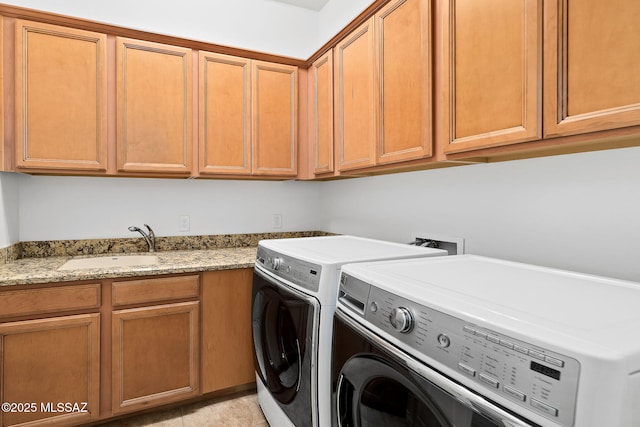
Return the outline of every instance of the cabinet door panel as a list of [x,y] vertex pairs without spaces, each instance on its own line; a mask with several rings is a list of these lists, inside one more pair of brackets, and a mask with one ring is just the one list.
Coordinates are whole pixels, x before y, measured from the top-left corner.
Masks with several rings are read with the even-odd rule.
[[614,0],[607,2],[592,0],[577,1],[553,0],[545,3],[545,136],[559,136],[603,130],[640,124],[640,25],[640,2],[633,0]]
[[251,300],[253,269],[243,269],[241,270],[223,270],[204,273],[203,280],[202,309],[202,388],[204,393],[226,389],[255,382],[255,372],[253,362],[253,348],[251,318]]
[[188,49],[122,38],[117,38],[117,47],[118,161],[118,170],[133,172],[164,172],[187,173],[191,171],[192,151],[192,51]]
[[442,21],[444,30],[443,55],[440,61],[442,68],[441,96],[445,116],[439,124],[446,139],[443,141],[445,152],[455,152],[503,145],[541,138],[541,44],[542,2],[538,0],[452,0],[444,4]]
[[106,171],[107,152],[106,69],[106,35],[98,33],[20,20],[15,20],[16,45],[15,76],[16,92],[16,168],[88,170]]
[[[1,372],[0,395],[3,402],[35,402],[38,409],[34,412],[2,412],[0,425],[6,426],[16,424],[40,421],[41,425],[73,425],[89,421],[99,416],[100,337],[99,314],[85,314],[87,315],[68,316],[37,320],[0,324],[0,340]],[[56,405],[60,402],[78,403],[78,410],[74,412],[62,410]]]
[[379,147],[377,157],[378,163],[388,163],[430,156],[432,151],[431,64],[431,9],[429,0],[397,0],[392,2],[376,14],[379,87],[380,135]]
[[206,52],[200,52],[200,155],[200,173],[231,174],[251,174],[251,96],[250,63],[249,59]]
[[312,124],[311,138],[314,151],[314,174],[334,172],[334,140],[333,117],[333,52],[331,50],[314,62],[311,68],[312,90],[312,104],[311,108]]
[[187,302],[126,310],[114,311],[112,318],[112,367],[113,371],[112,384],[112,409],[114,413],[127,412],[196,396],[199,391],[199,302]]
[[335,47],[336,75],[335,79],[336,85],[336,120],[335,118],[338,170],[346,170],[369,166],[375,164],[375,148],[377,143],[374,71],[375,64],[374,49],[374,18],[371,18]]
[[254,175],[270,175],[293,176],[297,174],[296,157],[297,133],[297,67],[258,61],[253,61],[252,72],[252,89],[253,135],[252,142],[253,150],[252,169]]

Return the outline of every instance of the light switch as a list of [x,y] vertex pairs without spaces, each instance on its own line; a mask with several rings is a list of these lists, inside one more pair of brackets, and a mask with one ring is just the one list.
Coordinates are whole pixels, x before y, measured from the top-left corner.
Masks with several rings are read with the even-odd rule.
[[187,215],[181,215],[179,219],[179,231],[182,232],[186,232],[190,231],[190,217]]

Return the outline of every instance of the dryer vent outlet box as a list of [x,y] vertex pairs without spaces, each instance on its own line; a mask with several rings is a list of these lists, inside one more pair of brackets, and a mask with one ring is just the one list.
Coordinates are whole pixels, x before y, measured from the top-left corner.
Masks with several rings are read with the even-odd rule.
[[439,235],[439,234],[424,232],[413,233],[416,244],[419,245],[438,248],[448,251],[448,255],[455,255],[464,254],[464,238],[458,237]]

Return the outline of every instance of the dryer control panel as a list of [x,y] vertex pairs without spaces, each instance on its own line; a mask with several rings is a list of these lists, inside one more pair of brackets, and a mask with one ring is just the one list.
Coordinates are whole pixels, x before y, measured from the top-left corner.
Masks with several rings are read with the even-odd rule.
[[342,273],[338,303],[346,308],[370,328],[376,331],[410,354],[428,364],[436,361],[457,373],[460,381],[481,394],[486,390],[504,397],[526,409],[568,427],[574,423],[580,365],[576,359],[501,333],[478,324],[468,322],[378,288],[356,278]]

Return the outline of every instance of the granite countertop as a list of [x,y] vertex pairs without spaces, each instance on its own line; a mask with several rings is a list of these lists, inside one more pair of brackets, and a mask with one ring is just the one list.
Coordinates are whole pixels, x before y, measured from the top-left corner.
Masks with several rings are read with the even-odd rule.
[[[158,265],[69,270],[58,270],[66,261],[82,257],[59,256],[36,258],[25,258],[0,265],[0,286],[18,285],[102,279],[196,272],[227,269],[248,268],[254,268],[257,247],[235,247],[227,248],[200,250],[186,250],[157,252],[152,255],[158,255]],[[149,255],[149,253],[133,253],[129,255]],[[128,254],[119,253],[111,256],[123,256]]]

